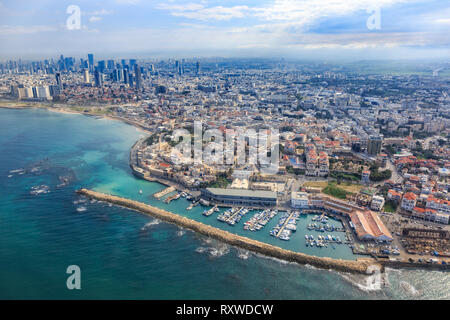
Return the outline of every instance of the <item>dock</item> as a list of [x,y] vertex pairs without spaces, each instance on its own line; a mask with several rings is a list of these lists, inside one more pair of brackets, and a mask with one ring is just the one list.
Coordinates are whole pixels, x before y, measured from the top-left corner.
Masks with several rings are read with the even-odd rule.
[[176,193],[176,194],[167,198],[164,202],[168,204],[173,200],[179,199],[181,195],[178,193]]
[[152,195],[159,200],[160,199],[164,196],[176,190],[176,188],[172,186],[170,187],[168,187],[161,191],[154,194]]
[[296,211],[292,211],[288,218],[286,220],[283,225],[280,229],[276,236],[278,238],[282,232],[285,228],[288,223],[289,223],[290,219],[294,216],[295,212]]
[[239,209],[234,213],[227,219],[226,218],[225,222],[229,223],[228,222],[232,221],[234,217],[238,215],[244,208],[245,207],[242,207]]
[[218,207],[218,205],[215,205],[215,206],[204,212],[203,215],[208,216],[212,215],[216,210]]

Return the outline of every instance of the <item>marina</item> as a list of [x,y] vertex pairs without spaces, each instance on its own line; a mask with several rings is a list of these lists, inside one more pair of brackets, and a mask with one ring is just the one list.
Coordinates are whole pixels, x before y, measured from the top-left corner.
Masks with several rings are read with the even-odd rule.
[[173,196],[171,196],[164,200],[165,203],[169,204],[171,201],[179,199],[182,196],[178,193],[174,194]]
[[278,214],[278,210],[274,210],[266,209],[266,210],[258,212],[249,220],[244,224],[244,230],[257,231],[262,229],[272,218]]
[[205,210],[203,213],[204,216],[209,216],[213,214],[214,212],[218,212],[219,211],[218,206],[219,205],[215,205],[215,206],[209,209],[210,210]]
[[249,212],[249,209],[248,209],[244,207],[238,208],[234,207],[230,209],[229,209],[217,217],[217,220],[228,223],[230,225],[234,225],[239,222],[242,218],[244,216]]
[[[240,206],[228,207],[217,204],[213,205],[201,199],[193,199],[187,192],[180,192],[173,195],[168,194],[166,199],[159,199],[165,208],[174,208],[172,204],[173,200],[178,199],[176,208],[183,207],[183,209],[174,209],[182,215],[231,232],[245,236],[250,234],[252,238],[298,252],[307,252],[314,255],[336,257],[345,256],[352,260],[358,257],[366,257],[365,253],[358,249],[345,233],[345,229],[341,221],[329,215],[325,212],[314,210],[294,210],[260,209]],[[232,228],[243,220],[243,227],[238,229],[227,229]],[[214,213],[218,213],[216,219],[208,220]],[[272,218],[280,216],[278,221]],[[262,231],[267,227],[271,231]]]
[[299,211],[289,211],[284,213],[280,219],[279,222],[275,228],[274,227],[270,233],[270,235],[285,241],[290,240],[290,238],[291,232],[295,232],[297,230],[296,226],[298,217],[299,217],[300,213]]
[[154,194],[153,195],[155,198],[159,200],[160,199],[166,195],[167,195],[177,190],[176,189],[176,188],[172,186],[170,187],[168,187],[161,191]]

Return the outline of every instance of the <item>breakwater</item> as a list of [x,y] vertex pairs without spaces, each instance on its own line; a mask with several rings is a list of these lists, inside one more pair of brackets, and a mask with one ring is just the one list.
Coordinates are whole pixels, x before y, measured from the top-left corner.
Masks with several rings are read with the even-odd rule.
[[350,272],[366,274],[368,267],[372,265],[376,265],[382,268],[382,266],[374,260],[369,258],[359,259],[355,261],[350,260],[334,259],[326,257],[320,257],[310,256],[303,253],[290,251],[265,243],[234,234],[202,223],[137,201],[101,193],[86,189],[79,189],[77,193],[93,199],[110,203],[134,210],[182,227],[226,243],[231,245],[272,257],[287,261],[294,262],[301,264],[308,264],[317,267],[327,269],[333,269],[346,272]]

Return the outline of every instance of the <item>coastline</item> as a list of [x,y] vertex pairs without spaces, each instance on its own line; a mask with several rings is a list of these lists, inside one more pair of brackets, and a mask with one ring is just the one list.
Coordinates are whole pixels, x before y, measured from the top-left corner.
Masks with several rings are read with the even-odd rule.
[[[367,272],[361,270],[361,264],[356,268],[351,267],[348,269],[338,262],[340,261],[347,262],[352,260],[335,259],[326,257],[320,257],[310,256],[306,254],[288,251],[275,246],[260,242],[258,243],[264,246],[266,245],[274,248],[265,253],[260,252],[265,255],[289,261],[297,262],[301,264],[310,264],[320,268],[341,270],[346,271],[363,273]],[[63,108],[59,106],[53,107],[43,104],[21,104],[17,102],[7,101],[0,100],[0,108],[11,109],[44,109],[53,112],[65,114],[74,114],[98,117],[122,122],[132,126],[146,133],[152,133],[148,129],[130,120],[114,116],[83,112],[75,110]],[[427,269],[448,270],[448,265],[409,263],[405,261],[399,261],[384,259],[363,258],[383,267],[390,267],[398,269],[414,268],[419,269]],[[251,245],[249,249],[247,244],[242,244],[242,242],[252,241],[259,242],[242,236],[240,240],[231,240],[217,236],[213,236],[209,233],[203,233],[200,229],[195,230],[187,226],[185,227],[205,235],[210,236],[224,242],[229,243],[234,246],[245,248],[251,251],[261,252],[253,249]],[[294,258],[285,253],[281,253],[282,257],[278,256],[280,251],[279,250],[288,252],[298,256]],[[213,227],[210,227],[217,230],[217,231],[227,233],[232,237],[236,236],[230,233]],[[120,204],[119,205],[141,212],[142,210]],[[145,180],[156,182],[165,184],[157,179],[152,180],[140,177]],[[164,211],[167,213],[185,219],[175,213]],[[209,227],[199,222],[188,219],[187,220],[201,224],[202,226]],[[135,145],[142,140],[142,138],[136,141]],[[170,221],[163,219],[168,222],[177,224],[176,222]],[[147,212],[143,212],[145,214],[153,215]],[[365,260],[357,260],[359,263]],[[108,200],[102,200],[109,202]]]
[[303,264],[307,264],[324,269],[332,269],[340,271],[363,274],[368,274],[369,266],[375,266],[383,270],[383,265],[370,258],[365,258],[357,260],[346,260],[312,256],[302,253],[288,250],[245,237],[237,235],[231,233],[173,213],[136,201],[120,197],[105,194],[85,189],[75,191],[79,194],[95,200],[106,202],[133,210],[185,228],[206,236],[210,237],[236,247],[239,247],[247,250],[283,260]]
[[83,112],[75,110],[71,108],[65,108],[58,106],[50,106],[45,104],[39,103],[22,103],[4,100],[0,100],[0,108],[7,109],[13,109],[17,110],[26,109],[43,109],[52,112],[64,114],[75,115],[81,115],[97,117],[105,119],[112,120],[120,121],[129,125],[133,126],[137,129],[147,134],[151,134],[151,129],[141,124],[131,120],[112,115],[100,114],[89,112]]

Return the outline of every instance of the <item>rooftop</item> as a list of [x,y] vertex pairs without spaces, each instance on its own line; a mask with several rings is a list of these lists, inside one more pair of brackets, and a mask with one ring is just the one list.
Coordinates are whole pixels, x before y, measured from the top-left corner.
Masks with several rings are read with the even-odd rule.
[[218,188],[206,188],[206,190],[216,195],[227,196],[246,197],[250,197],[265,198],[272,199],[277,198],[277,194],[276,193],[271,191],[249,190],[228,189]]

